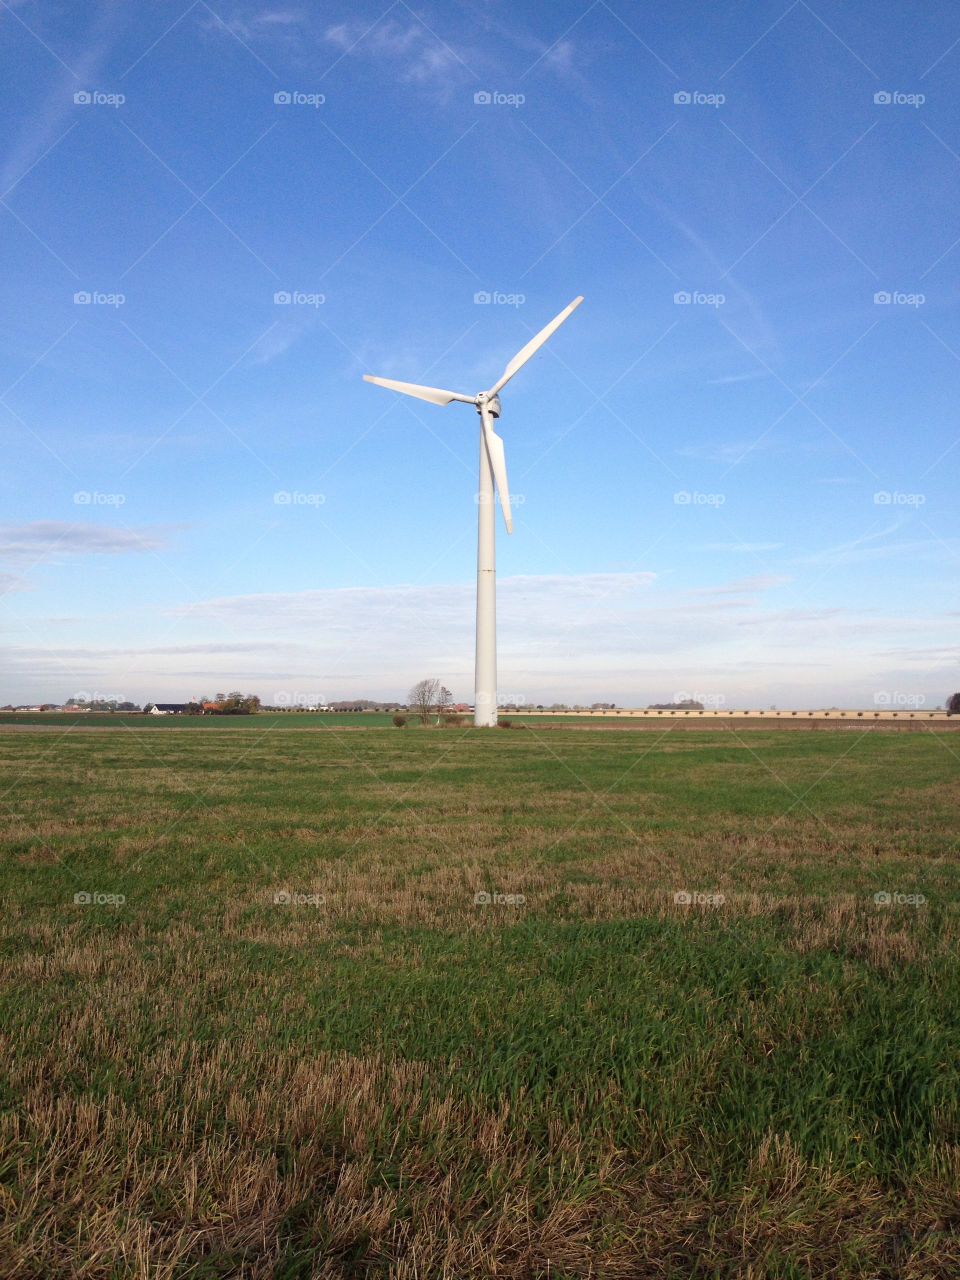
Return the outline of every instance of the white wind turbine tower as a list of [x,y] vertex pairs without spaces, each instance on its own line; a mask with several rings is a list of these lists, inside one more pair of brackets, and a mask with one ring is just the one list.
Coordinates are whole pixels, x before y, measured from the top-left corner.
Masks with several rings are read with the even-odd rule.
[[478,492],[478,552],[475,681],[475,726],[494,726],[497,720],[495,542],[494,481],[498,492],[508,534],[513,530],[503,442],[494,430],[493,421],[502,412],[498,392],[538,350],[584,299],[579,295],[511,359],[502,375],[490,389],[473,396],[396,380],[364,375],[369,382],[440,405],[458,401],[475,405],[481,420],[481,433]]

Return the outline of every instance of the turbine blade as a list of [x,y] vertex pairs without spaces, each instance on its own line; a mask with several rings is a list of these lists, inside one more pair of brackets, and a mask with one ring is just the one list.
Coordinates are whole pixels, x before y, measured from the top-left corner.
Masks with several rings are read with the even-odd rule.
[[583,296],[578,296],[573,301],[514,356],[508,364],[502,376],[488,394],[495,395],[509,380],[536,352],[568,317],[583,300]]
[[476,402],[474,397],[441,389],[400,381],[367,375],[363,375],[364,379],[371,383],[440,405],[445,405],[455,400],[473,404]]
[[502,438],[498,436],[485,416],[483,423],[483,436],[502,510],[508,534],[513,532],[513,525],[506,469],[504,444]]

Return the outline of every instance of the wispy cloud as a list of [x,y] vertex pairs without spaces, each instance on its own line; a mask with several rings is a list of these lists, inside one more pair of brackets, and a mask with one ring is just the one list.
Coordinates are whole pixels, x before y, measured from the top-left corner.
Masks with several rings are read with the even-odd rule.
[[722,385],[733,384],[769,378],[772,376],[767,370],[762,369],[755,370],[721,377],[713,379],[708,379],[706,385]]
[[960,559],[960,538],[932,538],[882,542],[891,534],[902,528],[905,521],[898,521],[882,530],[866,534],[861,537],[796,559],[797,564],[820,564],[843,565],[906,558],[928,562]]
[[282,37],[287,38],[293,34],[295,28],[302,28],[306,18],[302,11],[294,9],[276,9],[259,12],[242,12],[236,9],[229,15],[205,16],[201,25],[207,31],[227,31],[247,44],[262,39]]
[[11,564],[29,564],[41,559],[49,561],[58,556],[72,555],[140,553],[157,550],[169,544],[171,532],[182,526],[160,525],[125,527],[96,524],[41,520],[29,522],[9,522],[0,524],[0,559]]
[[262,366],[271,362],[293,347],[307,329],[308,325],[289,323],[272,327],[251,351],[249,359],[251,366]]
[[399,80],[431,85],[448,91],[452,82],[470,78],[470,56],[465,50],[462,54],[443,41],[418,20],[405,24],[386,18],[369,30],[363,21],[349,21],[329,27],[324,34],[326,42],[346,55],[368,58],[389,66]]
[[0,596],[11,592],[29,589],[29,585],[20,575],[8,573],[0,572]]
[[714,543],[701,544],[698,549],[705,551],[744,553],[755,553],[776,550],[784,546],[783,542],[718,542]]
[[733,595],[745,593],[755,593],[769,590],[792,580],[789,575],[777,574],[759,574],[716,585],[693,589],[692,595]]

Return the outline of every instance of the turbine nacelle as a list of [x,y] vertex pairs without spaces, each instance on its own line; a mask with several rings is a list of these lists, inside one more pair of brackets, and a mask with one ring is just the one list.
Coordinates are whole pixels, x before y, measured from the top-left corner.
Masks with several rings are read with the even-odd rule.
[[477,411],[482,417],[484,406],[495,419],[501,417],[501,406],[499,395],[495,394],[491,395],[487,392],[482,392],[477,394],[476,401]]

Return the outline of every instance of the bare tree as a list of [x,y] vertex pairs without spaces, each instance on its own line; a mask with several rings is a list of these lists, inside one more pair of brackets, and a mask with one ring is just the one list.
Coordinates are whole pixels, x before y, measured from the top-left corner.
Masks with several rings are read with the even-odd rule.
[[431,711],[437,705],[441,687],[439,680],[434,678],[419,681],[408,693],[408,705],[419,717],[422,724],[427,725]]

